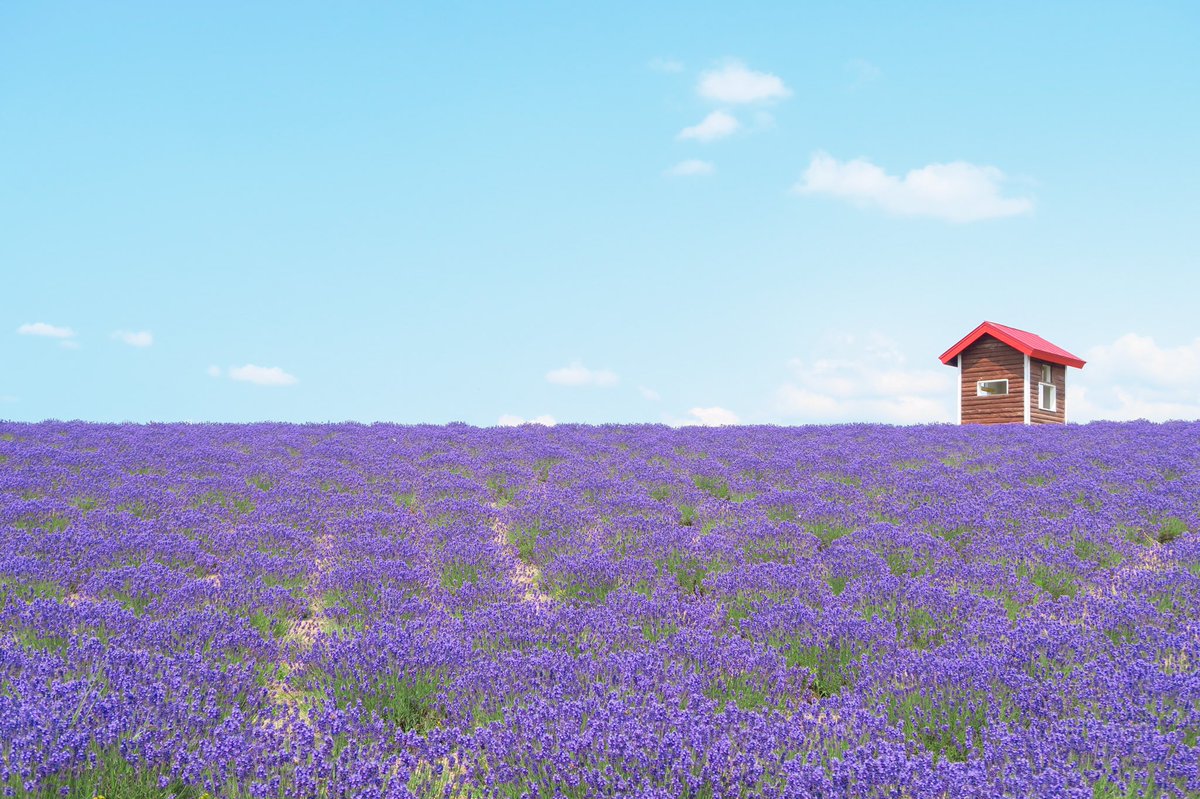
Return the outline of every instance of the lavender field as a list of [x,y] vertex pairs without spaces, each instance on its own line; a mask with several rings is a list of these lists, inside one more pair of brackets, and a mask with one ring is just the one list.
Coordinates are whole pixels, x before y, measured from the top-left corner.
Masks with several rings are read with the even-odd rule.
[[1200,796],[1200,424],[1103,423],[1058,428],[840,427],[773,428],[555,427],[19,424],[0,425],[0,786],[16,797],[727,797]]

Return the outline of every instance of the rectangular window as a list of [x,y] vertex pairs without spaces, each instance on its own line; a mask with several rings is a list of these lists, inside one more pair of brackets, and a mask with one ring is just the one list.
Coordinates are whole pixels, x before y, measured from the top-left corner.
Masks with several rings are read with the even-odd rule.
[[999,380],[978,381],[977,386],[977,396],[1000,396],[1009,394],[1008,379],[1001,379]]
[[1052,377],[1051,366],[1048,364],[1042,364],[1040,368],[1041,374],[1041,383],[1052,383]]
[[1038,409],[1053,412],[1057,411],[1056,404],[1056,387],[1051,383],[1039,383],[1039,394]]

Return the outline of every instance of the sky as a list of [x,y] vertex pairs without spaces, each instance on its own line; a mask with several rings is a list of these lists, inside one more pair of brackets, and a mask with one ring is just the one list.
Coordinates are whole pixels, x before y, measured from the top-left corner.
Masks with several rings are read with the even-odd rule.
[[154,421],[627,422],[686,424],[924,423],[954,421],[955,372],[937,357],[985,319],[1032,331],[1089,361],[1067,379],[1070,420],[1200,418],[1200,11],[1195,2],[965,3],[214,3],[0,3],[0,420]]

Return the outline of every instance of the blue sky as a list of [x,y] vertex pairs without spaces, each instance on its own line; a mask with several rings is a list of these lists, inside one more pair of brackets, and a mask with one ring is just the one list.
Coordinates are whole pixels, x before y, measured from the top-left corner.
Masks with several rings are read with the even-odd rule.
[[949,421],[954,410],[952,373],[936,357],[984,318],[1033,331],[1090,360],[1069,386],[1071,418],[1200,418],[1200,154],[1200,8],[1192,3],[834,4],[230,4],[8,3],[0,7],[0,419],[465,421],[702,422]]

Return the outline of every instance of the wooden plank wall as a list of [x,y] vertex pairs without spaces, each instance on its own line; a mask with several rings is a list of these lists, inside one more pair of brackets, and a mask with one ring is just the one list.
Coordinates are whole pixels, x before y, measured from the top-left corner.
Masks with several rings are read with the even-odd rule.
[[[962,424],[1024,423],[1023,392],[1024,388],[1024,354],[986,334],[962,353],[962,378],[960,388],[962,395]],[[1009,394],[1005,396],[977,396],[977,384],[979,380],[1009,379]]]
[[1031,424],[1060,424],[1065,423],[1066,415],[1066,394],[1065,379],[1067,367],[1050,363],[1052,382],[1057,388],[1057,409],[1054,413],[1038,409],[1039,387],[1042,361],[1031,358],[1030,387]]

